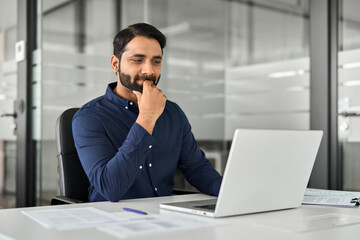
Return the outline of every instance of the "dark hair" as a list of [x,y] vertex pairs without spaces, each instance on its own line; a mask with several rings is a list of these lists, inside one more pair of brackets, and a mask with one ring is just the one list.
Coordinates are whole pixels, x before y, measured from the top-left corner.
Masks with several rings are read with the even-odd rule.
[[115,37],[113,41],[113,54],[119,58],[120,60],[121,56],[124,51],[126,46],[131,40],[137,36],[141,36],[156,40],[159,42],[162,52],[164,47],[165,49],[166,43],[166,38],[158,29],[151,25],[146,23],[135,23],[137,24],[130,25],[126,28],[120,31]]

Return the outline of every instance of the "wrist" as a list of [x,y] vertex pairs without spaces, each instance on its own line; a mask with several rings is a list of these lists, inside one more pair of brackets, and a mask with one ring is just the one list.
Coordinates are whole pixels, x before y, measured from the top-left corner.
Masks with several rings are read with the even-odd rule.
[[151,135],[152,135],[153,131],[156,121],[152,120],[154,119],[144,117],[139,115],[136,121],[136,123],[137,123],[141,126]]

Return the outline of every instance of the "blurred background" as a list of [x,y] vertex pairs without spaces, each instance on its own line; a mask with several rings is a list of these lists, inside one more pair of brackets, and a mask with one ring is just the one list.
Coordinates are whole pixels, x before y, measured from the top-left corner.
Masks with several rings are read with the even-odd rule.
[[[110,58],[112,54],[112,40],[118,31],[133,23],[147,22],[156,26],[167,36],[168,44],[164,51],[162,77],[159,86],[169,99],[178,103],[187,115],[192,126],[194,134],[201,148],[219,172],[223,173],[234,130],[239,128],[295,129],[311,130],[311,83],[318,80],[310,77],[310,0],[86,0],[36,0],[36,30],[33,34],[36,44],[31,53],[31,84],[26,87],[31,93],[31,138],[34,147],[33,158],[35,162],[35,205],[48,205],[51,197],[58,194],[58,180],[55,135],[55,123],[58,116],[65,110],[72,107],[80,107],[90,100],[104,94],[107,84],[117,80],[110,67]],[[337,111],[336,136],[336,170],[339,174],[335,188],[360,191],[360,117],[360,14],[360,2],[356,0],[340,0],[336,9],[338,14],[337,47],[337,74],[335,102]],[[18,41],[19,23],[19,1],[0,0],[0,113],[9,115],[0,119],[0,208],[16,207],[17,157],[19,138],[14,120],[10,115],[16,111],[19,87],[17,57],[15,53],[15,45]],[[192,189],[179,172],[176,177],[176,188]],[[325,183],[313,181],[315,187],[329,188],[331,180],[327,174]],[[320,62],[311,65],[320,67]],[[330,169],[319,169],[326,172]]]

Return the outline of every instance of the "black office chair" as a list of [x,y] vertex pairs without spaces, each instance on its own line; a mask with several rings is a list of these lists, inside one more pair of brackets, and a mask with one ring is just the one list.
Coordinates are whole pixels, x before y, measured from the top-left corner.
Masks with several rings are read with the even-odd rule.
[[53,197],[51,201],[51,205],[88,202],[88,193],[89,181],[83,169],[76,150],[73,138],[72,129],[72,119],[79,108],[72,108],[63,112],[58,118],[56,124],[56,135],[57,151],[58,167],[60,191],[60,196]]
[[[72,108],[64,111],[58,118],[56,124],[56,132],[57,152],[60,192],[60,196],[53,197],[51,201],[51,205],[78,203],[88,202],[88,193],[89,181],[83,169],[75,147],[72,131],[72,119],[79,108]],[[173,195],[178,195],[198,193],[198,191],[179,189],[175,188],[173,191]]]

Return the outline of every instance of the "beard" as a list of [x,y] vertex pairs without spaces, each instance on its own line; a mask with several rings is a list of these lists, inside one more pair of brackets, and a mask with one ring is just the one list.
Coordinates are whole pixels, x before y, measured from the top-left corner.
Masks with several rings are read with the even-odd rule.
[[124,73],[120,71],[119,72],[119,76],[121,84],[125,87],[132,91],[138,91],[142,93],[143,91],[143,85],[140,85],[135,82],[138,80],[151,81],[156,87],[158,83],[161,75],[160,74],[157,80],[155,75],[142,75],[144,76],[136,75],[132,80],[130,75]]

